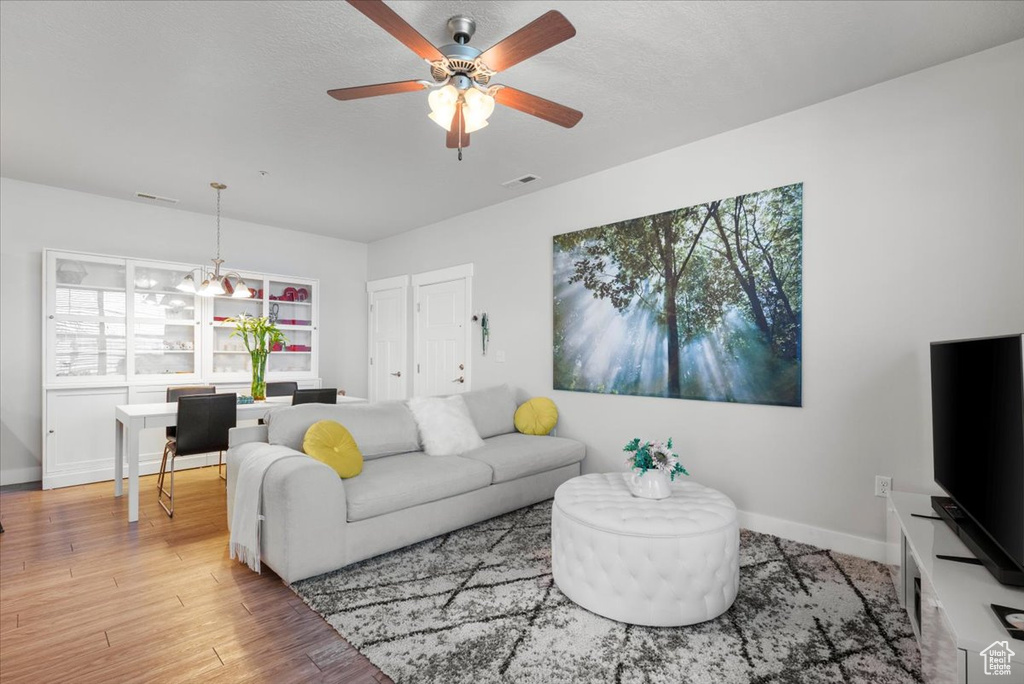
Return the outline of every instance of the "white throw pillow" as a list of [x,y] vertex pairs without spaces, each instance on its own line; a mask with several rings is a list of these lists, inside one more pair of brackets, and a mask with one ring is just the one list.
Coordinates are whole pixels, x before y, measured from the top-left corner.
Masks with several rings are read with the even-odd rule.
[[483,441],[476,430],[465,402],[459,394],[445,398],[433,397],[422,397],[410,399],[408,405],[418,425],[424,450],[429,456],[447,456],[461,454],[483,446]]

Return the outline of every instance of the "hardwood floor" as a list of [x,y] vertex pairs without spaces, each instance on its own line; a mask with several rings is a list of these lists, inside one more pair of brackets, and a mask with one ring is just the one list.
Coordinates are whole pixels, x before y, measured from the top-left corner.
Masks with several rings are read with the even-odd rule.
[[311,610],[267,567],[261,576],[228,558],[224,484],[214,467],[178,472],[174,519],[167,518],[156,502],[155,476],[142,478],[139,523],[127,523],[127,496],[115,499],[111,482],[47,491],[0,492],[0,521],[6,531],[0,536],[0,681],[5,682],[347,682],[391,682],[388,678],[349,645],[322,618]]

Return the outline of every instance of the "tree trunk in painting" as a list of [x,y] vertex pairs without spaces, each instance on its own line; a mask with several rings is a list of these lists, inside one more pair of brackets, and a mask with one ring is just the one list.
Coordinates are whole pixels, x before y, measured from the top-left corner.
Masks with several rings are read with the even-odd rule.
[[666,320],[667,340],[668,392],[669,397],[677,398],[681,396],[680,375],[680,341],[677,306],[676,302],[677,288],[677,282],[666,283],[664,312]]
[[[754,275],[750,268],[740,241],[739,211],[745,196],[738,196],[735,200],[734,210],[729,216],[732,220],[733,224],[731,229],[727,229],[716,206],[714,211],[713,219],[724,249],[724,254],[731,269],[748,301],[754,322],[766,340],[770,343],[772,339],[772,332],[766,317],[758,294]],[[735,241],[730,245],[730,237]]]

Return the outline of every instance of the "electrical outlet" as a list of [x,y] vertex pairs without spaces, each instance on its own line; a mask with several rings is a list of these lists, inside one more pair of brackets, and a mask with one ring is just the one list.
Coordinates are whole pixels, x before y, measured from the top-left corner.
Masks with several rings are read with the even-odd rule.
[[498,363],[506,363],[506,356],[504,350],[497,350],[495,354],[495,361]]
[[889,476],[876,476],[875,483],[874,493],[876,497],[885,497],[890,493],[892,484],[892,478]]

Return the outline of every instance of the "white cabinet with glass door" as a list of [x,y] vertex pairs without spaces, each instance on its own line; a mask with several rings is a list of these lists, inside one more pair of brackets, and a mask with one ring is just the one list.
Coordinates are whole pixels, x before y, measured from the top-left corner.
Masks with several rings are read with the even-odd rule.
[[[113,471],[113,405],[162,401],[168,387],[196,384],[215,384],[219,390],[247,394],[252,364],[240,338],[230,336],[235,326],[224,319],[241,316],[275,315],[289,342],[269,355],[267,381],[296,380],[302,388],[318,387],[318,281],[255,273],[241,273],[255,296],[250,298],[223,296],[207,297],[178,289],[183,277],[196,269],[194,265],[50,250],[45,250],[43,293],[43,487],[49,488],[110,479]],[[157,431],[145,437],[142,464],[144,474],[157,468],[164,433]]]
[[126,261],[121,259],[56,252],[47,252],[46,273],[50,286],[44,294],[46,331],[49,352],[45,361],[46,375],[66,384],[113,383],[127,379],[127,314]]
[[316,281],[289,279],[270,276],[265,283],[265,294],[267,314],[285,334],[287,341],[272,351],[268,359],[268,381],[283,376],[315,377],[317,372],[317,328],[318,290]]
[[214,382],[238,382],[251,378],[251,359],[241,338],[232,335],[236,326],[227,320],[241,315],[266,316],[276,322],[288,341],[271,351],[268,357],[267,381],[315,378],[318,371],[317,322],[318,281],[243,273],[244,280],[257,296],[251,299],[240,299],[224,296],[207,298],[212,308],[205,326],[209,331],[207,347],[209,357],[207,374]]
[[173,384],[197,381],[201,374],[200,339],[201,304],[195,294],[180,291],[175,287],[188,272],[188,266],[177,267],[137,261],[129,261],[128,286],[131,293],[130,368],[132,377],[138,379],[164,379]]
[[238,381],[251,377],[251,361],[241,338],[232,336],[236,326],[228,320],[244,316],[257,317],[265,315],[265,309],[262,297],[263,276],[251,273],[242,273],[245,282],[253,296],[248,298],[225,295],[210,297],[200,297],[207,305],[205,316],[207,360],[207,374],[213,382]]

